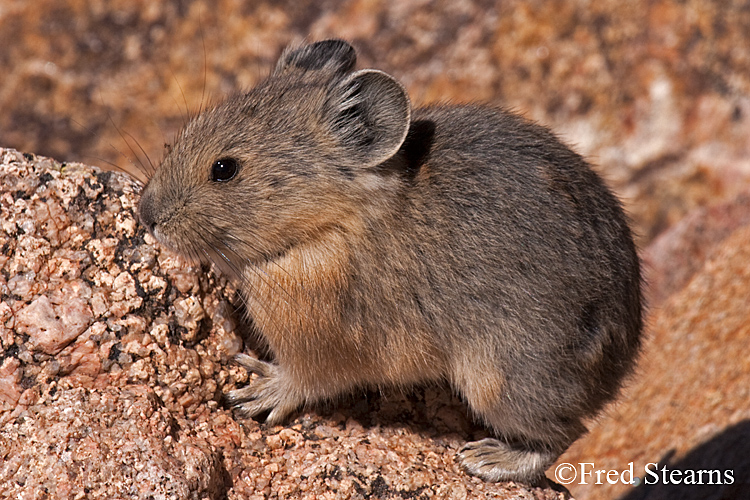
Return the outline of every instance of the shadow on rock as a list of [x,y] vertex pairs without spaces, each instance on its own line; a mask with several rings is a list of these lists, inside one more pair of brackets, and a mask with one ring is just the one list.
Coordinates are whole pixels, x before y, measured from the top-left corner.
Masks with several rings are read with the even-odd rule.
[[669,452],[661,459],[656,467],[652,465],[648,468],[651,472],[644,474],[643,483],[619,500],[649,500],[653,499],[666,500],[710,500],[746,498],[750,487],[750,429],[750,420],[744,420],[692,450],[683,459],[672,462],[674,451]]

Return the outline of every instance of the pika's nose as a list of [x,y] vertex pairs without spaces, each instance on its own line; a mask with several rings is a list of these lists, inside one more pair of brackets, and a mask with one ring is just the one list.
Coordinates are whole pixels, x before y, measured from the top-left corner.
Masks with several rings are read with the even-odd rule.
[[149,190],[147,185],[142,192],[138,207],[138,217],[142,225],[144,225],[149,232],[153,235],[156,228],[155,202],[151,190]]

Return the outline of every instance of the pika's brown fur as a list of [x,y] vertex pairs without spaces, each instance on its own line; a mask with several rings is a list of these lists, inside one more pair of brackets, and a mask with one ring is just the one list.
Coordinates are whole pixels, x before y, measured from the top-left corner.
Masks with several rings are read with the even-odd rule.
[[500,110],[475,106],[441,106],[412,110],[403,87],[390,76],[375,70],[353,71],[356,56],[351,45],[332,39],[285,52],[270,77],[251,91],[232,97],[189,122],[144,190],[139,208],[141,220],[160,242],[192,258],[215,263],[241,283],[250,316],[276,360],[271,364],[241,354],[237,361],[261,376],[254,383],[227,396],[250,417],[270,410],[268,421],[279,422],[301,405],[335,397],[362,386],[403,386],[447,379],[496,437],[465,445],[460,456],[465,469],[488,480],[535,480],[585,429],[582,420],[596,414],[614,396],[635,362],[642,328],[641,283],[638,259],[621,205],[582,158],[560,143],[548,130]]

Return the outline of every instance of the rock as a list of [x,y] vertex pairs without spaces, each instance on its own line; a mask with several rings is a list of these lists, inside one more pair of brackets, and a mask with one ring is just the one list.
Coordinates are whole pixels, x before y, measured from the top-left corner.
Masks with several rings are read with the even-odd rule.
[[38,350],[48,354],[56,354],[71,342],[79,337],[88,326],[93,318],[91,311],[84,300],[79,297],[75,290],[72,290],[69,300],[54,307],[46,295],[41,295],[28,305],[19,310],[15,316],[15,329],[17,333],[28,335],[31,349]]
[[3,216],[0,238],[0,320],[0,497],[29,498],[42,489],[52,498],[321,498],[505,498],[570,499],[564,489],[532,488],[519,484],[487,484],[460,471],[454,455],[464,440],[482,438],[486,431],[472,423],[465,407],[445,387],[379,394],[365,392],[300,414],[286,426],[272,427],[237,418],[221,405],[221,394],[247,381],[249,375],[230,360],[250,337],[241,320],[241,302],[231,284],[210,270],[192,266],[156,245],[133,219],[138,187],[123,175],[0,149],[0,206]]
[[662,499],[744,498],[750,486],[750,419],[750,357],[750,309],[747,304],[750,293],[750,210],[747,195],[741,195],[734,202],[696,211],[658,239],[646,252],[654,270],[654,295],[660,301],[652,309],[644,355],[636,375],[619,403],[615,404],[599,422],[560,459],[560,463],[591,463],[593,469],[624,471],[632,461],[636,474],[644,483],[634,489],[618,484],[594,484],[590,476],[586,485],[575,483],[569,485],[572,492],[581,498],[602,499],[620,497],[627,500]]
[[35,493],[45,491],[53,498],[175,498],[186,499],[221,498],[229,486],[228,476],[216,447],[199,438],[181,439],[174,418],[149,388],[132,384],[125,388],[85,389],[58,389],[58,385],[50,384],[37,400],[4,424],[0,432],[0,456],[6,457],[0,468],[0,496],[7,498],[35,498]]
[[750,224],[750,191],[745,191],[731,201],[710,206],[698,207],[667,231],[661,234],[643,253],[643,259],[649,284],[649,307],[658,308],[664,300],[682,289],[689,281],[692,276],[704,266],[707,256],[730,235],[739,228]]

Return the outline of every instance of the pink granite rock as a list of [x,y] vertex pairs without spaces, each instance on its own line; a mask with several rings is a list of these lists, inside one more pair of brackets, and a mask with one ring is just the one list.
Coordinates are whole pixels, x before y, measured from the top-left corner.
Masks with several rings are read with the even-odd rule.
[[659,236],[643,253],[643,259],[649,284],[649,303],[652,308],[659,307],[667,298],[681,289],[689,282],[690,278],[704,266],[706,259],[724,239],[743,226],[750,225],[750,192],[746,191],[730,201],[710,206],[696,208],[673,227]]
[[196,436],[184,440],[172,415],[158,400],[150,388],[133,384],[124,388],[86,389],[60,389],[53,384],[46,387],[40,398],[0,428],[0,454],[4,459],[0,464],[0,498],[32,498],[221,498],[228,488],[228,477],[217,448]]
[[28,335],[31,348],[52,355],[56,354],[71,342],[79,337],[90,324],[93,319],[93,315],[85,300],[79,296],[80,288],[74,281],[67,284],[71,291],[63,303],[53,305],[47,295],[41,295],[25,307],[19,310],[15,316],[15,328],[17,333]]

